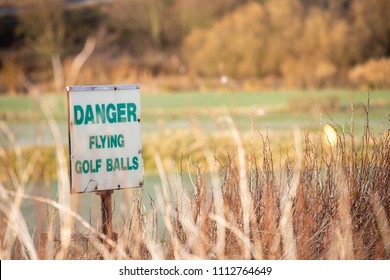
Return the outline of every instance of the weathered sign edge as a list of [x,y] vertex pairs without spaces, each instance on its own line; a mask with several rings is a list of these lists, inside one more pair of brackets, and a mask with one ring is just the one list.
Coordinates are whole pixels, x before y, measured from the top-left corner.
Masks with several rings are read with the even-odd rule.
[[[100,85],[78,86],[66,86],[67,111],[68,145],[69,146],[68,150],[69,154],[69,164],[70,194],[80,194],[85,192],[74,191],[72,187],[72,170],[71,151],[71,147],[70,124],[70,111],[69,96],[71,91],[94,91],[117,90],[129,90],[140,89],[140,84],[119,84],[117,85]],[[139,189],[143,188],[144,184],[144,176],[142,180],[139,185],[131,188],[119,188],[116,190],[129,189]],[[140,120],[137,121],[140,122]]]
[[67,86],[66,88],[68,93],[72,91],[95,91],[114,90],[129,90],[140,89],[140,85],[138,84],[119,84],[117,85],[97,85],[77,86]]

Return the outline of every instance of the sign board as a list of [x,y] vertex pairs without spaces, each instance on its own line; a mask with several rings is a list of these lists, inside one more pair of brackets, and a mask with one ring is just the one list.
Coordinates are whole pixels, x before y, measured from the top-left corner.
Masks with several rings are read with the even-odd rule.
[[80,193],[128,188],[143,187],[143,169],[140,115],[141,111],[140,102],[140,85],[100,85],[98,86],[79,86],[67,87],[68,109],[69,149],[71,185],[71,193]]

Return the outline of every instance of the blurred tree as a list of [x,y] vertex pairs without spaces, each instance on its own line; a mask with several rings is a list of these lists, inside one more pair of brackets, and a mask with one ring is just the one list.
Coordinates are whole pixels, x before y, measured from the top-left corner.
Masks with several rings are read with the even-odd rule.
[[189,66],[195,71],[204,75],[229,75],[235,77],[261,77],[272,74],[278,74],[281,70],[282,60],[289,55],[294,55],[294,46],[294,42],[301,31],[302,21],[302,9],[299,0],[293,0],[286,2],[271,0],[261,4],[254,2],[250,2],[222,18],[219,22],[215,23],[209,31],[196,30],[187,37],[183,45],[183,53]]
[[94,6],[87,7],[78,9],[66,10],[64,11],[65,33],[65,38],[63,46],[64,50],[63,51],[65,55],[72,55],[78,53],[83,47],[87,38],[91,36],[95,36],[99,32],[103,25],[104,18],[99,8],[99,7]]
[[184,1],[180,0],[171,1],[170,9],[166,11],[164,33],[168,40],[174,43],[180,43],[184,36],[186,35],[195,28],[209,28],[215,21],[228,12],[230,12],[237,7],[248,1],[244,0],[216,0],[212,1],[206,0],[188,0]]
[[0,49],[7,49],[14,46],[21,38],[17,34],[16,30],[18,25],[18,19],[14,16],[4,16],[0,18]]
[[348,12],[353,1],[354,0],[328,0],[328,8],[331,13],[335,16],[342,17],[349,13]]
[[355,24],[356,35],[360,37],[360,44],[362,44],[362,56],[361,61],[366,60],[371,57],[390,56],[390,1],[386,0],[372,0],[368,1],[364,0],[354,0],[353,13]]
[[[329,12],[316,7],[310,9],[308,14],[304,19],[300,34],[295,37],[293,41],[294,47],[294,55],[286,58],[283,63],[282,70],[284,79],[291,85],[299,87],[308,87],[323,86],[326,80],[333,78],[337,70],[337,62],[333,61],[333,57],[340,52],[339,48],[343,45],[342,41],[344,33],[343,25],[338,26],[336,21],[333,20]],[[340,36],[340,41],[336,42]],[[340,50],[342,54],[343,49]]]
[[329,10],[333,11],[342,12],[348,10],[348,9],[350,5],[354,0],[300,0],[300,1],[302,5],[305,9],[309,10],[313,7],[316,7],[325,10]]
[[162,17],[164,5],[163,6],[163,1],[159,0],[144,0],[144,4],[147,12],[147,17],[149,20],[149,27],[152,40],[155,48],[157,49],[161,49],[162,45]]
[[226,75],[235,77],[244,76],[252,76],[261,75],[261,65],[258,63],[264,52],[266,37],[267,24],[268,22],[266,12],[263,6],[253,2],[251,2],[227,15],[213,25],[210,30],[204,30],[196,29],[190,33],[183,43],[182,51],[185,59],[190,68],[201,75]]
[[197,30],[192,32],[183,43],[182,50],[187,63],[194,71],[202,75],[227,75],[238,78],[275,76],[284,78],[290,84],[296,86],[324,86],[336,80],[337,74],[343,72],[359,60],[359,49],[350,44],[356,37],[352,27],[345,18],[338,15],[347,11],[345,5],[338,8],[330,8],[335,2],[327,1],[329,6],[313,5],[307,11],[300,0],[284,1],[270,0],[263,3],[251,2],[235,10],[218,21],[208,30]]
[[61,83],[61,59],[67,62],[70,58],[81,50],[87,37],[98,34],[96,52],[101,57],[112,60],[113,69],[118,69],[117,63],[128,62],[122,68],[125,73],[130,65],[136,69],[145,69],[153,73],[170,73],[170,61],[175,60],[176,70],[185,61],[190,71],[205,76],[227,76],[240,79],[275,78],[296,86],[324,86],[329,85],[343,75],[345,79],[349,70],[370,60],[390,56],[390,0],[214,0],[113,0],[91,6],[66,9],[68,0],[23,0],[16,2],[3,0],[0,4],[17,6],[18,19],[7,17],[0,18],[1,35],[0,44],[0,57],[4,58],[13,53],[15,59],[4,61],[0,70],[9,78],[17,68],[19,73],[39,73],[39,80],[53,78],[47,69],[51,62],[58,87]]
[[191,30],[195,28],[205,28],[211,26],[214,21],[225,13],[232,10],[247,0],[216,0],[214,1],[204,0],[115,0],[104,9],[108,17],[109,30],[115,34],[116,40],[119,44],[130,46],[134,49],[134,39],[142,46],[141,50],[145,50],[152,46],[158,50],[175,47],[179,45],[185,35]]
[[265,5],[269,21],[268,29],[266,34],[267,40],[267,45],[266,52],[261,62],[263,72],[269,75],[272,74],[280,74],[283,61],[290,56],[297,56],[301,51],[299,48],[300,37],[302,33],[303,23],[303,9],[299,0],[294,0],[283,2],[276,0],[269,0]]
[[25,36],[28,45],[35,50],[37,54],[48,61],[50,61],[52,55],[60,55],[63,51],[64,38],[65,28],[63,14],[63,0],[30,0],[29,4],[30,6],[27,12],[21,13],[20,14],[21,23],[20,30]]
[[107,22],[110,33],[113,34],[116,43],[137,53],[141,53],[147,50],[152,46],[157,49],[162,48],[162,20],[164,8],[167,4],[168,0],[115,0],[104,8],[104,10],[107,16]]
[[63,76],[61,60],[60,58],[63,52],[65,28],[63,16],[63,0],[41,0],[33,1],[31,0],[29,8],[27,12],[20,13],[20,17],[21,23],[20,30],[24,35],[26,39],[26,44],[38,55],[38,59],[33,63],[35,67],[41,64],[41,68],[46,68],[51,63],[53,72],[56,90],[60,90],[63,86],[64,77]]

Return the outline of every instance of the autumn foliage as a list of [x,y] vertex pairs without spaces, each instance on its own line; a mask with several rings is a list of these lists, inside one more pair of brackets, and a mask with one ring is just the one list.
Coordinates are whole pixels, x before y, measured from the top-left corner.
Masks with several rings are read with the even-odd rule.
[[[386,80],[386,62],[390,53],[390,2],[386,0],[292,0],[288,1],[274,0],[253,1],[225,0],[212,1],[202,0],[170,1],[144,0],[127,0],[103,1],[93,5],[70,5],[67,0],[41,1],[24,0],[17,5],[21,12],[0,17],[0,34],[0,83],[2,91],[19,91],[34,83],[48,89],[55,88],[53,80],[58,79],[61,64],[65,83],[71,62],[83,48],[87,38],[95,37],[97,43],[90,58],[86,62],[78,76],[80,83],[134,82],[153,83],[159,77],[188,77],[184,85],[165,85],[167,89],[197,88],[192,79],[218,79],[223,76],[242,84],[248,83],[273,87],[293,87],[297,88],[347,86],[366,86],[388,87]],[[3,0],[0,4],[0,8],[13,4]]]

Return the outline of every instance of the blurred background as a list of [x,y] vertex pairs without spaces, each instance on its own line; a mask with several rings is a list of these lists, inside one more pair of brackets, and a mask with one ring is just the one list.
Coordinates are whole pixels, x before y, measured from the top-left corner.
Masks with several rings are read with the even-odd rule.
[[[155,170],[153,154],[157,149],[177,161],[181,153],[196,156],[197,145],[192,146],[193,127],[204,129],[212,147],[225,153],[223,145],[216,145],[224,135],[224,122],[219,121],[224,115],[231,115],[243,137],[257,131],[266,131],[273,136],[276,149],[292,144],[291,127],[296,126],[318,132],[321,126],[331,121],[339,124],[350,123],[352,109],[357,124],[365,121],[363,104],[367,104],[367,91],[371,92],[371,126],[378,132],[390,109],[390,2],[386,0],[264,0],[255,1],[237,0],[24,0],[0,0],[0,120],[5,121],[20,146],[31,147],[38,139],[45,147],[54,144],[49,131],[41,125],[45,117],[40,104],[43,96],[62,132],[62,144],[67,145],[67,116],[65,86],[74,85],[129,83],[141,83],[143,125],[145,153],[145,168],[147,172]],[[1,145],[7,144],[5,135],[0,135]],[[357,132],[364,130],[362,125],[356,128]]]
[[[385,0],[144,0],[0,0],[0,179],[6,187],[15,188],[14,178],[22,175],[22,171],[33,163],[34,169],[26,184],[27,192],[55,199],[58,193],[58,144],[64,149],[66,157],[68,148],[66,86],[76,85],[141,83],[143,153],[145,176],[144,202],[154,195],[154,187],[160,180],[155,160],[157,154],[167,172],[174,174],[170,179],[175,183],[179,178],[178,173],[200,171],[205,163],[205,146],[223,163],[236,143],[231,135],[232,123],[239,133],[247,156],[256,145],[254,153],[260,158],[268,149],[274,154],[275,166],[282,166],[294,144],[293,129],[298,128],[303,134],[320,137],[325,124],[331,124],[333,131],[356,133],[356,146],[361,142],[366,120],[367,99],[370,92],[370,128],[375,134],[388,129],[390,106],[390,2]],[[30,229],[46,225],[44,219],[33,220],[46,212],[45,207],[36,210],[33,202],[26,202],[23,211],[31,220]],[[83,217],[100,216],[99,206],[91,207],[92,203],[98,203],[98,196],[83,194]],[[59,132],[50,127],[49,119],[55,120]],[[117,191],[115,200],[121,199]]]
[[[69,83],[86,84],[139,82],[143,84],[145,90],[156,91],[203,90],[220,88],[235,90],[257,90],[261,89],[347,87],[366,89],[368,85],[383,88],[389,87],[390,63],[390,3],[386,0],[262,0],[255,1],[237,0],[74,0],[0,0],[0,92],[5,95],[20,92],[32,93],[35,85],[46,91],[63,91],[63,85]],[[76,75],[70,72],[76,56],[83,50],[88,39],[90,39],[82,70]]]

